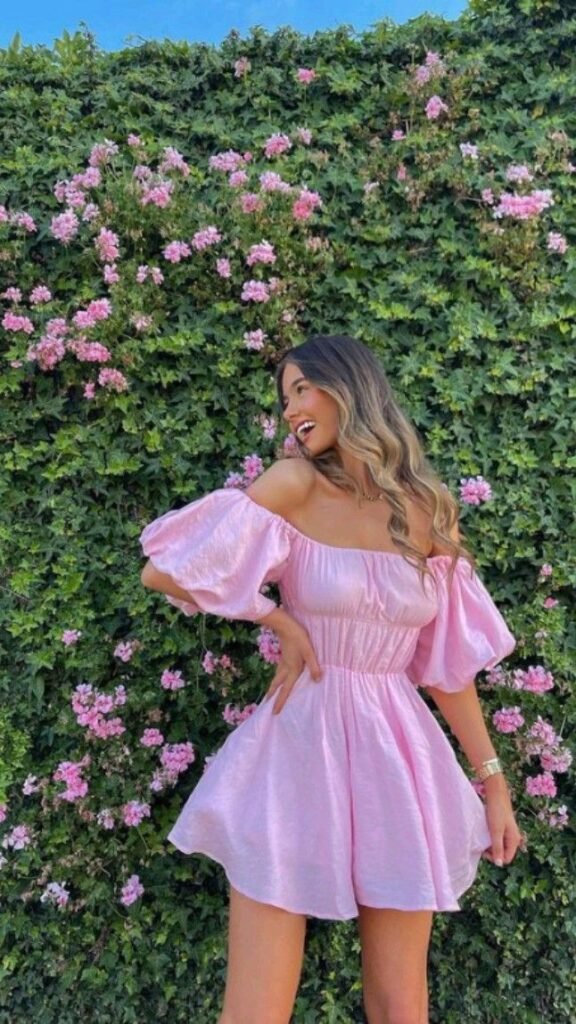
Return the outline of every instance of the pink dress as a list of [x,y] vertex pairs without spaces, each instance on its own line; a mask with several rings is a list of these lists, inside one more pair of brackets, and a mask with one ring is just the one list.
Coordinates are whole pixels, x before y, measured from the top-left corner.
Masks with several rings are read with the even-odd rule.
[[166,838],[183,853],[203,853],[222,865],[232,886],[253,899],[313,917],[343,921],[358,916],[358,903],[380,909],[459,911],[458,897],[473,884],[481,854],[491,843],[483,803],[459,763],[447,737],[417,689],[428,684],[453,693],[467,686],[481,669],[494,666],[515,648],[515,640],[480,579],[461,558],[457,563],[450,594],[445,576],[451,559],[443,554],[427,558],[437,586],[427,576],[425,593],[417,570],[398,553],[338,547],[312,540],[282,518],[259,505],[241,490],[223,488],[159,517],[143,529],[140,539],[145,556],[190,594],[190,602],[166,597],[187,616],[203,611],[226,618],[256,621],[277,607],[261,590],[265,582],[278,582],[284,609],[307,629],[324,673],[321,682],[313,682],[307,668],[301,673],[281,713],[272,715],[274,700],[260,701],[254,713],[231,733],[204,770]]

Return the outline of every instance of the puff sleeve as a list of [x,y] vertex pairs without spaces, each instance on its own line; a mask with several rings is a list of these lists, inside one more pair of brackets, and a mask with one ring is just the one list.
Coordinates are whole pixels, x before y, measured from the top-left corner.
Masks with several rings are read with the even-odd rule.
[[431,567],[437,583],[436,592],[438,605],[435,617],[420,629],[412,657],[405,670],[414,685],[433,687],[446,692],[456,692],[467,687],[480,670],[493,667],[516,648],[516,640],[477,573],[472,571],[469,563],[461,558],[457,561],[452,581],[449,588],[448,571],[451,557],[442,555],[431,558]]
[[232,488],[220,488],[177,510],[167,512],[147,525],[139,538],[144,553],[158,571],[170,575],[178,585],[190,594],[190,602],[166,595],[168,601],[188,616],[204,611],[225,618],[256,621],[273,611],[278,605],[259,591],[264,583],[279,580],[289,557],[290,537],[287,522],[255,502],[242,491]]

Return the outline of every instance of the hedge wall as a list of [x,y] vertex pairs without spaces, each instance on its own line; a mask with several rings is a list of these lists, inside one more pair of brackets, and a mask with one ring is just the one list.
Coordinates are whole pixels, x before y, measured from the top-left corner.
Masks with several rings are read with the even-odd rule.
[[[163,839],[211,755],[263,693],[273,672],[274,638],[249,625],[208,617],[189,620],[141,585],[139,533],[152,518],[223,484],[240,487],[285,450],[271,376],[280,353],[313,332],[355,334],[377,351],[434,464],[461,504],[461,524],[487,584],[519,641],[502,669],[478,676],[478,689],[529,845],[504,872],[484,861],[459,914],[436,915],[430,955],[431,1024],[561,1024],[574,1019],[575,860],[570,802],[574,691],[574,411],[576,20],[557,0],[476,1],[457,22],[425,16],[398,27],[386,19],[361,36],[346,27],[305,37],[289,29],[229,36],[219,48],[162,41],[103,53],[88,30],[58,39],[53,49],[13,44],[0,53],[1,583],[0,840],[0,1022],[49,1024],[216,1021],[225,973],[227,888],[221,868],[202,857],[186,858]],[[357,924],[309,920],[306,962],[293,1020],[299,1024],[362,1022]],[[265,240],[275,263],[252,257]]]

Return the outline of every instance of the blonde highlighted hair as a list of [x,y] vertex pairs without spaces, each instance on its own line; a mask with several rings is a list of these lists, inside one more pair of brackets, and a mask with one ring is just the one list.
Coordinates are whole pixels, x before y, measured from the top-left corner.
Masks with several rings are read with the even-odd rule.
[[[308,380],[333,398],[338,408],[339,427],[338,446],[365,463],[376,486],[382,490],[392,510],[388,525],[391,540],[405,558],[418,568],[422,582],[425,574],[432,576],[425,557],[409,541],[405,497],[410,497],[431,516],[431,536],[444,553],[451,556],[450,581],[458,558],[468,560],[472,573],[476,568],[475,558],[463,542],[453,540],[450,534],[458,519],[459,505],[426,458],[417,430],[399,406],[384,371],[373,352],[359,340],[346,335],[315,335],[283,355],[276,369],[276,382],[280,407],[283,403],[282,380],[284,369],[288,363],[295,365]],[[295,437],[300,454],[313,463],[319,472],[344,491],[360,498],[363,494],[356,481],[344,469],[338,450],[333,447],[315,456]]]

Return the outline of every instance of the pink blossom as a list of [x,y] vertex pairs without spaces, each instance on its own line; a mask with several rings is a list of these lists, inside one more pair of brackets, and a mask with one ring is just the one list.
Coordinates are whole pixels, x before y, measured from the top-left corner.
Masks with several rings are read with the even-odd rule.
[[245,721],[257,710],[258,706],[256,703],[248,704],[242,710],[236,705],[228,703],[225,707],[222,716],[225,722],[230,725],[237,726],[241,724]]
[[248,174],[243,170],[239,170],[232,172],[229,176],[228,181],[230,186],[234,188],[242,187],[245,185],[249,178]]
[[469,157],[474,161],[478,159],[478,146],[470,143],[461,143],[459,147],[463,157]]
[[298,127],[296,130],[296,135],[297,141],[304,145],[310,145],[312,140],[312,133],[310,129],[302,127]]
[[502,733],[509,733],[516,732],[524,723],[524,719],[520,707],[503,708],[495,712],[491,718],[497,730]]
[[260,329],[258,329],[253,331],[247,332],[243,335],[244,344],[246,348],[258,351],[262,349],[268,336]]
[[82,214],[82,221],[89,222],[93,220],[98,216],[100,212],[99,208],[96,204],[90,203],[86,205]]
[[22,292],[20,288],[16,287],[8,287],[0,296],[0,298],[3,298],[14,303],[20,303],[22,299]]
[[159,166],[159,172],[162,174],[172,170],[178,171],[183,177],[187,177],[190,173],[190,169],[183,156],[173,147],[164,147],[163,154],[163,159]]
[[533,176],[526,165],[512,164],[507,167],[505,174],[506,180],[520,182],[533,180]]
[[130,661],[136,651],[137,651],[142,647],[142,643],[137,639],[132,639],[134,640],[121,641],[117,644],[113,652],[113,656],[117,657],[126,663]]
[[564,749],[562,750],[543,750],[540,756],[540,765],[544,770],[557,773],[563,773],[567,772],[573,761],[573,756],[570,750]]
[[70,894],[66,887],[66,883],[49,882],[40,897],[40,902],[51,902],[55,904],[59,907],[65,907],[69,900]]
[[120,277],[115,264],[105,264],[103,271],[103,276],[104,282],[108,285],[119,283]]
[[112,354],[106,346],[98,342],[88,342],[82,339],[79,339],[68,343],[68,349],[76,355],[77,359],[81,362],[86,362],[105,363],[111,360]]
[[567,250],[568,246],[566,238],[561,233],[555,232],[549,232],[547,238],[547,248],[549,251],[558,252],[563,255]]
[[240,197],[240,203],[242,212],[247,213],[260,212],[264,207],[263,201],[258,195],[257,193],[243,193]]
[[547,807],[541,809],[537,815],[538,819],[546,822],[551,828],[562,829],[568,824],[569,817],[567,807],[564,803],[553,810]]
[[134,167],[132,174],[134,178],[141,182],[145,182],[152,178],[153,174],[152,169],[146,164],[139,164]]
[[481,195],[482,201],[489,205],[493,205],[494,201],[494,195],[492,189],[486,188],[481,191]]
[[4,314],[1,324],[5,330],[13,332],[23,332],[29,334],[33,333],[35,327],[29,317],[25,316],[19,316],[9,311]]
[[397,168],[396,179],[398,181],[402,181],[406,180],[407,176],[407,170],[406,166],[402,163],[400,163]]
[[145,729],[140,736],[140,743],[144,746],[161,746],[164,741],[164,737],[160,731],[160,729]]
[[544,772],[539,775],[527,778],[525,782],[525,790],[528,795],[533,796],[545,796],[554,797],[557,793],[557,787],[553,775],[549,772]]
[[123,374],[118,370],[110,368],[106,368],[101,370],[98,376],[98,383],[102,386],[106,388],[120,393],[128,389],[128,382]]
[[130,827],[134,827],[139,825],[145,817],[150,817],[150,805],[133,799],[121,807],[123,823]]
[[207,674],[213,674],[216,670],[218,664],[218,660],[211,651],[207,650],[202,660],[202,666],[204,670]]
[[259,179],[262,191],[267,192],[272,192],[277,191],[286,193],[292,191],[292,186],[287,182],[282,179],[281,175],[276,172],[269,171],[262,173],[259,177]]
[[132,874],[122,889],[120,901],[124,906],[128,906],[132,904],[144,894],[145,888],[141,883],[138,874]]
[[79,228],[79,222],[75,213],[71,209],[52,218],[50,226],[50,230],[52,234],[56,239],[64,244],[68,244],[77,233]]
[[313,212],[318,207],[322,207],[323,203],[320,195],[316,192],[308,190],[306,187],[299,191],[299,195],[292,207],[292,214],[295,219],[301,221],[309,219]]
[[52,300],[52,292],[45,286],[39,285],[34,288],[30,294],[29,301],[31,305],[37,305],[46,303]]
[[314,69],[304,68],[299,68],[297,71],[297,79],[299,83],[305,84],[309,84],[317,77],[317,73]]
[[37,361],[39,366],[42,371],[47,372],[52,369],[61,362],[66,353],[66,347],[62,340],[51,335],[47,335],[42,337],[38,344],[29,348],[27,354],[27,358],[32,361]]
[[169,781],[178,777],[178,775],[186,771],[190,765],[196,760],[196,754],[195,749],[192,743],[188,742],[173,744],[165,744],[160,753],[160,759],[163,770]]
[[538,715],[536,720],[527,732],[529,743],[526,751],[531,754],[538,754],[546,747],[555,747],[559,742],[559,738],[552,724],[544,720],[541,715]]
[[260,243],[254,244],[250,247],[249,253],[246,259],[246,263],[252,267],[255,263],[274,264],[276,261],[276,256],[273,245],[266,240],[262,240]]
[[149,315],[137,314],[130,315],[130,322],[135,329],[140,332],[149,329],[153,323],[153,317]]
[[249,59],[245,57],[242,57],[234,62],[234,77],[239,78],[245,77],[251,68],[251,63]]
[[434,95],[429,100],[425,108],[426,117],[429,119],[437,119],[442,112],[447,112],[449,108],[441,99],[438,95]]
[[65,630],[63,634],[60,639],[68,648],[73,644],[77,643],[82,635],[82,630]]
[[163,671],[160,682],[162,687],[167,690],[172,690],[172,691],[180,689],[186,685],[186,681],[183,679],[181,670],[167,670],[169,669]]
[[515,219],[524,220],[536,217],[545,209],[555,204],[550,189],[545,190],[538,190],[526,195],[519,195],[515,193],[502,193],[498,206],[493,211],[493,218],[511,217]]
[[82,777],[82,773],[91,761],[90,755],[86,754],[79,762],[64,761],[60,762],[52,776],[53,781],[58,782],[64,782],[66,785],[66,790],[57,794],[57,798],[73,802],[85,796],[88,791],[88,784]]
[[96,818],[98,825],[107,830],[112,830],[115,826],[113,814],[109,808],[104,808],[99,812],[97,813]]
[[10,221],[14,226],[22,228],[29,233],[32,233],[37,230],[36,224],[30,214],[22,211],[13,212],[9,217]]
[[232,150],[215,154],[209,158],[209,167],[212,169],[228,172],[236,171],[244,161],[241,154]]
[[173,183],[170,181],[166,181],[148,187],[144,186],[140,200],[141,206],[154,205],[162,209],[166,208],[170,205],[173,188]]
[[101,172],[98,167],[92,166],[87,168],[84,172],[73,176],[72,182],[76,186],[86,189],[98,187],[101,183],[102,177]]
[[252,482],[255,479],[264,471],[264,465],[261,458],[257,454],[253,453],[243,458],[243,465],[244,473],[248,481]]
[[400,141],[405,139],[406,137],[404,130],[400,129],[394,129],[391,137],[393,141]]
[[281,652],[280,641],[277,635],[270,629],[266,627],[262,627],[259,632],[258,637],[258,649],[261,656],[266,662],[275,664],[279,663],[281,656]]
[[127,144],[131,147],[137,147],[142,145],[142,141],[139,135],[134,133],[130,133],[127,138]]
[[216,227],[211,225],[195,233],[191,241],[192,247],[197,251],[201,251],[208,247],[218,243],[222,240],[222,236],[219,232]]
[[173,241],[166,246],[163,251],[164,258],[171,263],[179,263],[184,258],[189,257],[191,251],[189,247],[186,243],[179,241]]
[[543,605],[544,609],[550,609],[555,607],[560,603],[556,598],[549,597],[544,600]]
[[479,505],[483,502],[490,500],[493,496],[490,484],[480,475],[474,478],[462,478],[460,481],[460,497],[465,504]]
[[36,792],[40,791],[40,785],[37,780],[37,776],[28,773],[22,787],[22,791],[23,795],[31,795]]
[[513,677],[513,688],[536,693],[543,693],[548,691],[554,687],[555,683],[552,673],[545,670],[543,666],[539,665],[534,666],[530,665],[527,670],[519,669],[514,670]]
[[13,827],[3,838],[2,843],[3,848],[22,849],[31,844],[32,837],[29,826],[25,824],[21,824]]
[[112,231],[104,227],[100,231],[98,235],[94,240],[94,245],[98,253],[100,259],[104,262],[112,263],[119,258],[119,240],[117,235]]
[[0,803],[0,823],[4,822],[6,820],[8,808],[8,805],[4,803]]
[[270,297],[269,291],[267,286],[264,282],[260,282],[255,280],[251,280],[244,283],[240,297],[242,301],[267,302]]
[[271,440],[276,436],[277,428],[277,419],[273,416],[268,416],[262,413],[257,419],[257,421],[262,427],[264,438]]
[[103,143],[99,143],[93,146],[89,158],[88,162],[90,166],[99,166],[109,161],[110,158],[118,153],[118,146],[113,142],[107,139],[105,139]]
[[231,267],[230,260],[225,258],[216,260],[216,267],[218,275],[223,278],[229,278],[231,275]]
[[432,76],[431,70],[424,65],[420,65],[415,69],[414,74],[414,79],[417,84],[420,85],[426,84]]
[[282,447],[283,453],[286,457],[291,457],[300,456],[299,446],[295,435],[290,434],[284,439]]
[[84,397],[89,400],[93,399],[95,395],[95,383],[86,383],[84,387],[83,394]]
[[549,563],[545,563],[540,567],[539,574],[542,577],[547,577],[552,575],[553,571],[553,567]]
[[269,159],[288,151],[292,148],[292,143],[288,135],[279,133],[276,133],[268,138],[263,148],[265,156]]
[[244,487],[245,483],[244,475],[236,472],[231,472],[227,477],[223,485],[226,488],[236,487],[240,488]]

